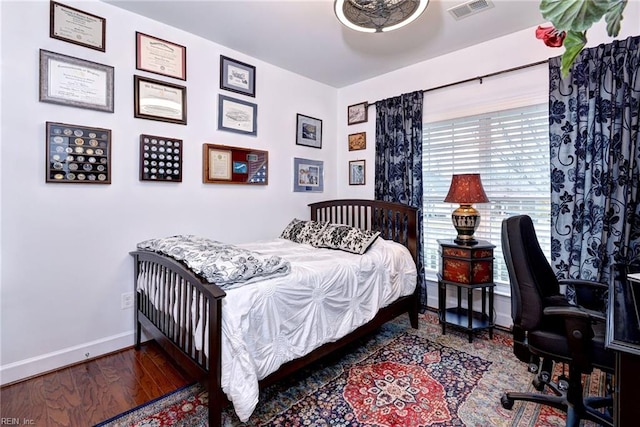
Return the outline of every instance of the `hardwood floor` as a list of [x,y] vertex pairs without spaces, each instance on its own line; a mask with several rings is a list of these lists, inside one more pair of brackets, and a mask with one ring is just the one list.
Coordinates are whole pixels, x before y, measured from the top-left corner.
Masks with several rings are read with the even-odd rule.
[[0,424],[5,425],[11,424],[39,426],[65,426],[80,427],[91,426],[193,382],[192,378],[175,366],[156,343],[152,341],[142,345],[140,350],[128,349],[11,385],[0,388]]

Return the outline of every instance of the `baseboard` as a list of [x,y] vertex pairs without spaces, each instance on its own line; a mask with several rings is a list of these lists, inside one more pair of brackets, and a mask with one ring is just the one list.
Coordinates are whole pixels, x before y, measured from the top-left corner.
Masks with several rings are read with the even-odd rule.
[[39,375],[94,358],[134,345],[134,331],[132,330],[127,332],[76,346],[8,364],[0,366],[0,385],[5,385]]

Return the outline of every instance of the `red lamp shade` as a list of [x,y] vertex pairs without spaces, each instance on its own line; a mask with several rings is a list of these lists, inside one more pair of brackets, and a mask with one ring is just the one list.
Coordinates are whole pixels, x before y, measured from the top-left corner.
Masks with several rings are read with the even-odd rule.
[[484,203],[489,202],[482,185],[480,174],[460,174],[458,175],[453,175],[451,185],[448,193],[444,200],[446,202],[463,204]]
[[452,222],[458,233],[455,243],[465,245],[473,245],[478,243],[473,236],[480,223],[480,215],[478,211],[470,205],[474,203],[484,203],[489,202],[482,185],[480,174],[461,174],[457,175],[453,175],[451,185],[448,193],[444,200],[446,202],[461,204],[452,214]]

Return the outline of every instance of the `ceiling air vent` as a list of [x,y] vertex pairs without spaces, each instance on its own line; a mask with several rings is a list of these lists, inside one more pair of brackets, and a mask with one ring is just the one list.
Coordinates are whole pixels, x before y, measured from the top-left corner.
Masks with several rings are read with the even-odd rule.
[[493,8],[493,3],[489,0],[471,0],[447,10],[456,20],[459,20],[488,9]]

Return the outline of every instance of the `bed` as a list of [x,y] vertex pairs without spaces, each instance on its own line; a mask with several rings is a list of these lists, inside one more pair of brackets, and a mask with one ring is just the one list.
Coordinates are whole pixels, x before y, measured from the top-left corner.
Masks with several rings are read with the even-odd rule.
[[[209,426],[220,425],[223,408],[231,401],[241,420],[246,420],[257,403],[257,390],[279,381],[292,373],[364,336],[395,317],[408,313],[412,328],[418,328],[418,290],[416,286],[417,228],[417,209],[404,205],[380,201],[347,199],[310,203],[310,223],[345,225],[379,235],[363,255],[332,249],[320,249],[279,238],[272,241],[239,245],[241,250],[282,253],[282,261],[291,259],[290,272],[259,280],[238,288],[212,283],[183,262],[143,246],[130,253],[134,258],[136,349],[140,346],[142,332],[159,343],[171,357],[191,374],[200,378],[209,391]],[[339,300],[351,301],[349,311],[337,320],[332,317],[327,321],[316,320],[306,325],[301,318],[313,318],[308,311],[279,314],[273,310],[289,305],[281,299],[270,305],[261,303],[274,295],[275,288],[281,295],[302,271],[312,283],[317,265],[331,266],[333,289],[338,286],[341,294],[352,292],[362,296],[360,301],[350,294],[340,296]],[[281,339],[279,331],[268,331],[281,325],[291,324],[297,335]],[[366,286],[346,286],[350,274],[369,281]],[[256,373],[243,371],[242,360],[252,357],[252,350],[260,355],[244,365],[255,365]],[[377,259],[391,259],[389,254],[398,252],[400,257],[393,264],[377,266]],[[391,281],[400,283],[392,292],[379,287],[378,282]],[[260,329],[247,331],[242,319],[251,318]],[[245,307],[257,305],[267,305],[266,312],[255,313]],[[273,332],[275,338],[261,347],[260,338]],[[312,302],[325,297],[315,292],[305,297]],[[302,264],[306,257],[313,265]],[[243,347],[251,347],[246,355]],[[295,295],[290,300],[302,299]],[[317,316],[328,316],[324,311]]]

